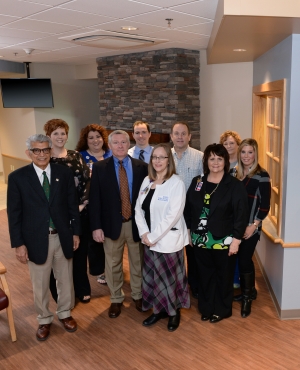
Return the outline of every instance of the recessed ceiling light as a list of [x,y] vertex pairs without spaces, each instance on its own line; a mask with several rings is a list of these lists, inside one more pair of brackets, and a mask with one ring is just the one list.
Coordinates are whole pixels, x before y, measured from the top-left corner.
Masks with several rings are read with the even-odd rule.
[[233,51],[238,52],[244,52],[247,50],[245,49],[233,49]]
[[137,30],[139,28],[135,27],[129,26],[123,26],[125,27],[121,27],[121,29],[129,31]]

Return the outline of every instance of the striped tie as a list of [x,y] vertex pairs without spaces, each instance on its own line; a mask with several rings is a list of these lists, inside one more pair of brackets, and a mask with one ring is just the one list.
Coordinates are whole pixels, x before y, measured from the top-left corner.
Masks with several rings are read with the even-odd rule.
[[144,161],[145,161],[145,158],[143,153],[146,152],[144,150],[140,150],[139,157],[138,159]]
[[127,176],[125,168],[123,166],[122,161],[119,161],[119,175],[120,191],[121,199],[122,211],[122,215],[126,221],[127,220],[131,217],[131,208],[130,195]]
[[[49,202],[50,191],[50,187],[49,180],[45,171],[42,172],[44,173],[42,173],[44,177],[43,182],[43,189],[45,193],[47,199]],[[50,227],[51,229],[55,229],[54,223],[53,222],[50,216],[49,228]]]

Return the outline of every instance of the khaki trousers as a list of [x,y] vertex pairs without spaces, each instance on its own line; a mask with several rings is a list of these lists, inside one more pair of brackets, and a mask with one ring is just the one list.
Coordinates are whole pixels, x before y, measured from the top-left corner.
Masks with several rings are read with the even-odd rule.
[[66,259],[62,250],[58,234],[51,235],[50,233],[49,238],[48,254],[46,262],[41,265],[36,264],[30,261],[28,263],[33,289],[35,308],[38,315],[37,319],[40,325],[49,324],[53,321],[53,314],[49,309],[49,285],[51,269],[52,269],[56,280],[58,296],[56,313],[59,319],[63,319],[71,316],[71,310],[74,306],[75,298],[73,284],[72,259]]
[[122,288],[124,280],[123,275],[123,256],[125,243],[127,244],[128,250],[128,255],[130,271],[130,277],[131,295],[134,300],[142,298],[142,274],[143,252],[142,246],[140,242],[134,242],[132,235],[132,220],[122,224],[122,227],[120,236],[116,241],[106,237],[104,241],[105,261],[105,273],[107,284],[110,290],[112,303],[119,303],[123,302],[125,296]]

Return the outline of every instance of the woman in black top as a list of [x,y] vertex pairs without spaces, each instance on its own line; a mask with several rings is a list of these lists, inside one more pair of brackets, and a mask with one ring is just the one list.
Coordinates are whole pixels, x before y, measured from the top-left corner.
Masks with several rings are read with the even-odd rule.
[[[80,235],[80,244],[78,249],[74,252],[73,263],[73,276],[75,295],[83,303],[88,303],[90,300],[91,289],[87,273],[87,258],[89,229],[88,214],[86,207],[88,202],[88,191],[90,183],[90,171],[79,152],[67,149],[64,147],[68,137],[69,126],[64,120],[58,119],[51,119],[44,126],[45,134],[50,137],[52,142],[51,157],[50,163],[55,163],[69,167],[73,171],[75,184],[77,191],[79,204],[79,208],[81,219],[82,235]],[[50,282],[50,289],[53,297],[55,300],[57,296],[56,289],[56,282],[53,275],[51,275]]]
[[248,209],[247,204],[247,195],[241,183],[228,173],[230,165],[228,152],[222,144],[212,144],[207,147],[204,152],[203,162],[204,176],[194,178],[188,190],[184,215],[191,237],[190,244],[194,247],[194,251],[198,268],[199,283],[198,288],[199,295],[198,304],[199,310],[202,315],[201,319],[205,321],[209,320],[212,324],[232,315],[233,284],[232,284],[237,252],[247,224]]
[[243,183],[248,195],[248,205],[249,209],[248,220],[248,225],[245,231],[238,255],[241,287],[242,294],[234,297],[234,300],[242,300],[241,315],[244,318],[250,315],[252,300],[256,299],[257,293],[255,286],[255,271],[252,259],[257,243],[260,238],[262,225],[262,221],[268,214],[270,207],[271,186],[269,174],[258,164],[258,145],[255,139],[249,138],[242,141],[238,151],[238,165],[236,175],[239,180]]

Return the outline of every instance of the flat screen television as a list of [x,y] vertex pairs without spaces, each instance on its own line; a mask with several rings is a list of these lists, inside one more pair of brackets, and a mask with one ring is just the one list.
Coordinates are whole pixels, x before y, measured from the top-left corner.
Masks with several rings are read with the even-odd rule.
[[54,107],[52,89],[51,83],[51,79],[43,79],[27,78],[17,79],[13,78],[11,79],[1,79],[0,82],[3,106],[5,108],[50,108]]

